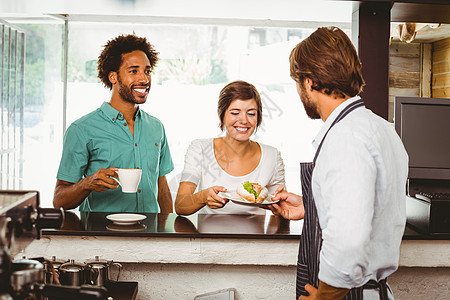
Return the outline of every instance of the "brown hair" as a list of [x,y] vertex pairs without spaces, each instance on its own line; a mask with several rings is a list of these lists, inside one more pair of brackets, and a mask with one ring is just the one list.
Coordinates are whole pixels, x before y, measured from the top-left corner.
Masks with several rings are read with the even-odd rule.
[[225,113],[232,101],[239,99],[240,100],[246,100],[255,99],[257,106],[257,122],[256,127],[259,127],[262,121],[262,103],[260,95],[255,86],[251,84],[244,81],[235,81],[226,85],[221,91],[219,95],[218,108],[217,112],[220,120],[219,126],[222,131],[224,126],[223,122]]
[[110,89],[112,89],[112,84],[109,80],[109,72],[118,72],[122,62],[122,55],[137,50],[143,51],[147,56],[150,62],[151,70],[155,67],[158,61],[158,54],[150,43],[144,38],[140,38],[133,34],[128,35],[120,35],[112,40],[108,41],[100,55],[97,64],[98,76],[104,85]]
[[355,96],[359,94],[365,84],[361,71],[361,64],[354,47],[349,38],[343,31],[336,27],[323,27],[318,29],[307,38],[298,44],[292,51],[290,55],[290,75],[296,82],[303,84],[304,79],[311,79],[313,82],[313,89],[335,97],[345,98],[345,96]]

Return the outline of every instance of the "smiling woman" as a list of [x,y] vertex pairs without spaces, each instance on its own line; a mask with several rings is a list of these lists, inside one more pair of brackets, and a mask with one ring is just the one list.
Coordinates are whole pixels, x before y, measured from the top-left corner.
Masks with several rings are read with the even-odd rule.
[[187,215],[200,211],[202,213],[239,214],[262,214],[266,212],[256,207],[245,207],[229,202],[230,199],[218,194],[233,191],[244,182],[249,181],[258,182],[272,193],[279,189],[284,189],[285,175],[284,164],[280,154],[276,148],[252,141],[250,138],[262,121],[262,105],[259,93],[253,85],[243,81],[236,81],[228,84],[222,89],[219,95],[218,113],[220,121],[220,128],[225,131],[225,136],[213,139],[193,140],[186,154],[184,168],[181,178],[175,203],[175,209],[178,214]]

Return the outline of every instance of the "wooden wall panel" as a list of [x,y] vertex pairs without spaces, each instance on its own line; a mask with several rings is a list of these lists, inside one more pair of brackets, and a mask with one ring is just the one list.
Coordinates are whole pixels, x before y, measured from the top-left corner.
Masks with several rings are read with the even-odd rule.
[[433,76],[433,84],[432,82],[433,88],[450,87],[450,73],[445,73],[447,74],[438,74]]
[[393,121],[394,105],[394,96],[407,96],[416,97],[420,96],[420,92],[421,78],[420,74],[421,66],[421,44],[417,43],[410,43],[410,44],[399,42],[394,42],[390,45],[389,54],[389,110],[388,119],[391,123]]
[[448,88],[434,88],[433,91],[433,97],[436,98],[450,98],[450,89]]
[[446,73],[450,73],[450,62],[448,61],[439,61],[441,62],[433,63],[433,71],[435,74]]
[[433,43],[433,57],[432,74],[433,72],[432,81],[432,97],[437,98],[450,98],[450,37]]

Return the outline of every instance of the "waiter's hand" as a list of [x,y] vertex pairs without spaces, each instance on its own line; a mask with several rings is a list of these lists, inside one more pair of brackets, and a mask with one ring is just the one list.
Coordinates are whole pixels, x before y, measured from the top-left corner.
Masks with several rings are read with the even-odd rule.
[[293,193],[290,193],[286,191],[281,191],[272,197],[272,201],[280,200],[280,203],[270,205],[269,207],[274,215],[281,215],[283,218],[291,220],[299,220],[304,218],[305,211],[304,209],[302,196],[297,195]]
[[285,186],[286,185],[282,184],[280,185],[279,185],[275,192],[274,192],[272,196],[274,197],[278,194],[284,191],[286,191]]
[[313,286],[308,284],[306,285],[305,286],[305,290],[311,295],[307,296],[301,296],[300,295],[299,300],[309,299],[310,300],[314,300],[316,299],[317,289]]

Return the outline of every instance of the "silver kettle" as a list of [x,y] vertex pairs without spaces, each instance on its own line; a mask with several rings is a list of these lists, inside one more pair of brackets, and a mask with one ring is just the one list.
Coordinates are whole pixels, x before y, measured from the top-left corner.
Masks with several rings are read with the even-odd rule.
[[95,256],[94,260],[89,260],[85,262],[85,265],[91,269],[96,270],[98,274],[96,278],[92,280],[94,285],[100,286],[104,286],[108,281],[112,281],[110,278],[111,270],[112,266],[114,266],[118,268],[117,278],[115,279],[116,283],[119,279],[120,274],[122,269],[122,265],[120,263],[114,262],[111,260],[103,260],[99,259],[99,256]]
[[62,264],[59,268],[59,279],[61,284],[66,285],[76,286],[80,286],[84,284],[93,284],[94,280],[96,280],[99,274],[97,270],[83,264],[76,263],[72,258],[70,261]]
[[45,278],[44,282],[48,284],[60,284],[59,279],[59,267],[63,264],[69,261],[67,260],[62,260],[56,259],[56,256],[52,256],[50,260],[49,259],[45,259],[43,263],[45,271]]

